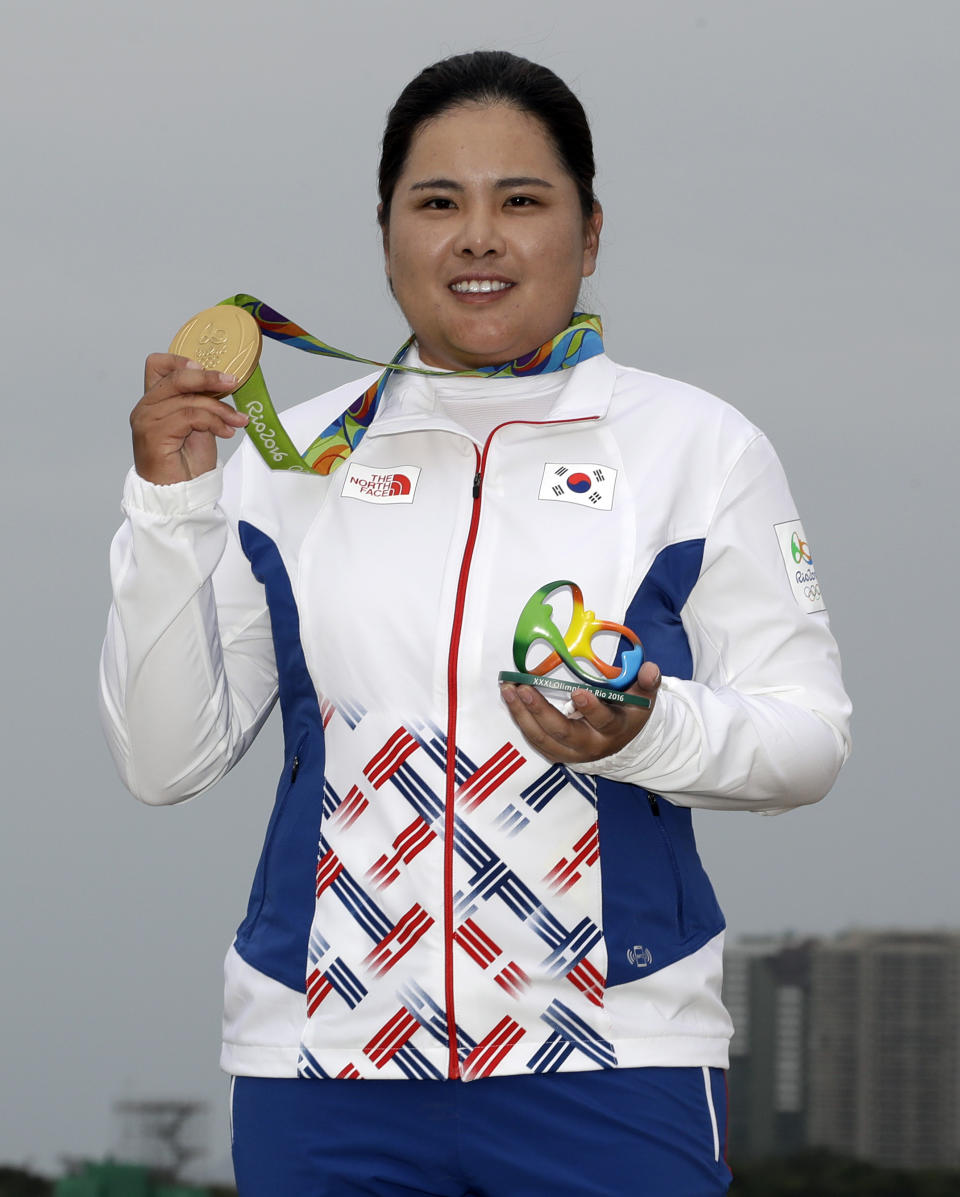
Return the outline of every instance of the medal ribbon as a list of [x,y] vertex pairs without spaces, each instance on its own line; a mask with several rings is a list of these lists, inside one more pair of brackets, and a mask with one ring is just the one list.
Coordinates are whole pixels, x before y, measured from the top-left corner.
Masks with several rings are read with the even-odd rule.
[[448,377],[483,377],[496,378],[532,376],[570,368],[603,352],[602,327],[599,316],[576,312],[569,326],[539,348],[508,363],[451,373],[401,364],[414,338],[410,337],[388,364],[334,348],[315,337],[252,295],[239,294],[221,301],[221,305],[243,307],[254,319],[265,336],[308,353],[384,367],[382,375],[317,437],[302,456],[281,424],[271,399],[259,364],[249,379],[231,395],[238,409],[251,417],[246,429],[261,456],[271,468],[330,475],[346,460],[361,441],[378,410],[388,378],[393,371]]

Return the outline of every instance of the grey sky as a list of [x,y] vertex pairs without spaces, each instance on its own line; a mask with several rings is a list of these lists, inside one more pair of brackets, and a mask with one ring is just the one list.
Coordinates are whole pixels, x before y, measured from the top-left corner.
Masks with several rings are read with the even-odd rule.
[[[217,1072],[221,957],[241,916],[275,786],[279,735],[272,725],[236,772],[202,800],[168,811],[138,807],[117,782],[95,719],[95,667],[108,599],[107,552],[129,455],[128,411],[139,394],[143,359],[196,310],[240,289],[261,296],[329,342],[374,356],[394,351],[405,330],[383,282],[374,215],[376,154],[384,115],[402,85],[429,60],[479,46],[502,46],[549,64],[579,92],[594,125],[605,224],[600,268],[585,298],[603,317],[613,358],[696,383],[734,403],[770,435],[784,461],[813,549],[855,704],[854,755],[826,803],[779,818],[713,813],[698,818],[698,836],[733,934],[759,930],[830,931],[850,925],[958,924],[960,817],[953,768],[956,528],[958,188],[956,125],[960,87],[960,7],[950,0],[694,0],[459,5],[175,0],[146,4],[120,0],[6,2],[0,52],[0,93],[4,114],[4,425],[2,449],[5,579],[4,827],[0,841],[4,1033],[0,1045],[0,1159],[50,1164],[58,1151],[104,1153],[111,1145],[113,1097],[180,1093],[216,1100],[216,1153],[225,1157],[224,1083]],[[267,346],[263,365],[279,407],[327,388],[359,371]]]

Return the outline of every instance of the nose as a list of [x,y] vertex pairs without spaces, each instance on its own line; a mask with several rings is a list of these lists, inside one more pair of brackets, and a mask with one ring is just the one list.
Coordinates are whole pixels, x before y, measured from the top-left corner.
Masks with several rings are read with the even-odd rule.
[[464,210],[455,243],[455,251],[459,256],[474,260],[488,257],[500,257],[505,251],[505,240],[497,218],[497,213],[486,205],[471,205]]

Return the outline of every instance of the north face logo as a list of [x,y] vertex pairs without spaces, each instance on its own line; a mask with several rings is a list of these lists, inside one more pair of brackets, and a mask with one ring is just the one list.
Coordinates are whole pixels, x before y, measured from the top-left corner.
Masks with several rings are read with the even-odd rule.
[[347,468],[341,495],[345,498],[353,498],[368,502],[389,504],[413,502],[421,468],[413,466],[403,466],[375,469],[351,463]]
[[411,493],[411,483],[409,477],[402,473],[391,473],[387,474],[375,474],[371,479],[365,479],[354,477],[350,479],[351,483],[359,487],[364,495],[383,497],[387,497],[407,495]]

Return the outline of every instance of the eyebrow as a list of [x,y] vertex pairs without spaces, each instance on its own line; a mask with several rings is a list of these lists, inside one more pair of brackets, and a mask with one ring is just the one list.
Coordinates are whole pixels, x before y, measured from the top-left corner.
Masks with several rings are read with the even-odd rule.
[[[546,180],[535,176],[515,176],[498,179],[495,184],[495,188],[504,190],[518,187],[533,186],[552,188],[553,184]],[[449,190],[462,193],[465,189],[463,185],[453,180],[439,177],[414,182],[411,186],[409,191],[432,190]]]

